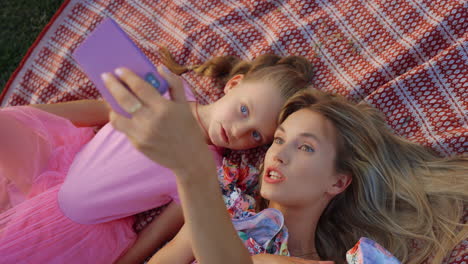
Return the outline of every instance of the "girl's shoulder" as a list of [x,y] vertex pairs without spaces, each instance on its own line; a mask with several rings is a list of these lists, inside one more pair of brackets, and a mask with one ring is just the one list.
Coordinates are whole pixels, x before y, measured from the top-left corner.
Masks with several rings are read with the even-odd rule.
[[258,194],[258,171],[255,167],[244,162],[236,163],[226,158],[224,158],[220,167],[218,170],[218,178],[220,189],[221,189],[224,201],[232,218],[244,218],[255,211],[256,203],[256,198]]

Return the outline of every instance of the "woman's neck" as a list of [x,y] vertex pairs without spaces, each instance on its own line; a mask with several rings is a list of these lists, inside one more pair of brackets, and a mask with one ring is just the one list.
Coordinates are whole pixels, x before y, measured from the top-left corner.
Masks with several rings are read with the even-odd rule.
[[306,259],[319,260],[319,257],[316,251],[315,242],[315,234],[318,222],[324,208],[322,205],[312,206],[306,208],[302,207],[290,207],[282,206],[276,203],[270,202],[270,208],[275,208],[282,212],[284,219],[286,228],[287,227],[289,235],[288,242],[288,249],[291,255],[294,256]]
[[212,143],[209,137],[208,130],[208,126],[210,118],[210,116],[209,105],[201,105],[196,102],[193,102],[189,104],[193,115],[198,124],[207,144],[211,146]]

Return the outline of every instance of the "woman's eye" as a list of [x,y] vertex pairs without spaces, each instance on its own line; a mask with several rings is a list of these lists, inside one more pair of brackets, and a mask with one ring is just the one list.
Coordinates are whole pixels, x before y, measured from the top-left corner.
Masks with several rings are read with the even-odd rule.
[[248,115],[248,110],[247,106],[243,105],[241,105],[240,110],[243,115],[246,116]]
[[252,137],[253,137],[255,141],[259,142],[263,139],[262,138],[261,134],[257,131],[253,131],[252,133]]
[[282,144],[283,143],[283,139],[279,137],[275,137],[273,141],[275,144]]
[[301,145],[299,149],[307,152],[314,152],[315,150],[311,147],[307,145]]

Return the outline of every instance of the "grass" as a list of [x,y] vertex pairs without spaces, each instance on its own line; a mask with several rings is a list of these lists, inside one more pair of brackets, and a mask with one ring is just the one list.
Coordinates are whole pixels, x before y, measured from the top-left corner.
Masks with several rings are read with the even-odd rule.
[[60,6],[63,0],[0,0],[2,2],[0,5],[0,94],[10,76],[17,67],[29,48],[45,26]]

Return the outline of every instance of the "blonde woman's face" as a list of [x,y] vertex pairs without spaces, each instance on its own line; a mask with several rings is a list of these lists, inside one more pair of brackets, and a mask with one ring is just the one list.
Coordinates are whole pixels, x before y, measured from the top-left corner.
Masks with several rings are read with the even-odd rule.
[[335,129],[331,122],[323,116],[308,109],[301,109],[288,117],[278,128],[275,133],[273,143],[266,154],[262,178],[261,195],[272,202],[287,206],[305,206],[320,200],[330,189],[336,180],[336,175],[334,166],[334,162],[336,154]]
[[226,90],[226,95],[211,105],[211,119],[207,129],[211,143],[217,146],[238,150],[247,149],[270,143],[277,126],[277,121],[281,108],[285,101],[282,97],[278,88],[273,83],[266,81],[249,81],[235,83],[232,88]]

